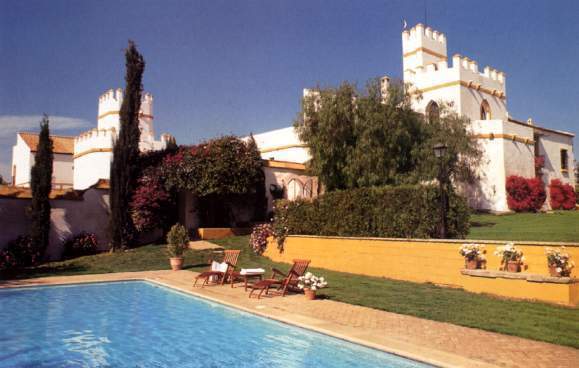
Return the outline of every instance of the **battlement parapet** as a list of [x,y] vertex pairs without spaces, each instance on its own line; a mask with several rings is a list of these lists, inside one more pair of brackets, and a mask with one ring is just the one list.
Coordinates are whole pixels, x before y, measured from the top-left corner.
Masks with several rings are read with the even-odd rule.
[[446,37],[444,33],[435,30],[430,27],[425,27],[423,24],[419,23],[417,25],[409,29],[402,31],[403,41],[408,42],[419,42],[428,39],[446,46]]
[[74,140],[74,151],[75,155],[79,153],[88,151],[92,149],[108,148],[112,148],[113,142],[117,135],[116,129],[99,129],[95,128],[88,131],[82,133],[77,136]]
[[[106,113],[118,112],[120,111],[123,99],[123,89],[118,88],[116,89],[109,89],[99,97],[98,114],[99,117],[108,114]],[[153,114],[153,98],[152,93],[144,92],[141,97],[141,106],[140,113],[145,115],[152,116]]]

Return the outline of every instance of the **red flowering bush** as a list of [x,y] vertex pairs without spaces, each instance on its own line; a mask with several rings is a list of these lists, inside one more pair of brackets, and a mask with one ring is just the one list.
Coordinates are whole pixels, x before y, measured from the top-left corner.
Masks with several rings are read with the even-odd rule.
[[95,233],[82,232],[72,236],[67,239],[62,243],[63,251],[63,258],[74,258],[82,256],[96,254],[97,252],[98,243]]
[[519,212],[533,211],[534,212],[539,211],[543,205],[546,199],[546,193],[542,181],[538,178],[526,178],[512,175],[508,177],[506,182],[507,198],[507,203],[510,209]]
[[0,270],[3,270],[19,268],[36,265],[40,262],[42,255],[42,250],[32,244],[30,236],[25,236],[20,236],[9,242],[5,248],[0,251]]
[[138,186],[134,193],[130,204],[133,223],[136,229],[140,232],[150,231],[158,227],[166,228],[170,222],[175,206],[175,199],[173,195],[165,189],[159,170],[155,168],[148,168],[138,181]]
[[576,200],[576,194],[574,188],[569,184],[564,184],[558,179],[553,179],[549,186],[550,198],[550,202],[552,209],[559,209],[570,210],[575,208]]

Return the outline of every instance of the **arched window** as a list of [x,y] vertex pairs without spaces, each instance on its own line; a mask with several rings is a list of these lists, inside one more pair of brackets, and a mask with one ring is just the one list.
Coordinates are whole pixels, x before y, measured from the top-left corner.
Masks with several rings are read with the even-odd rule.
[[434,121],[439,119],[440,115],[440,111],[439,107],[437,103],[433,101],[430,101],[427,106],[425,112],[426,110],[426,116],[428,121]]
[[309,180],[305,182],[303,189],[303,197],[306,198],[312,198],[313,196],[313,186],[312,179]]
[[480,119],[483,120],[491,120],[491,111],[490,106],[487,100],[483,100],[481,104],[480,111]]
[[303,197],[303,186],[301,182],[297,179],[296,180],[295,178],[290,180],[287,186],[287,199],[290,200],[295,200]]

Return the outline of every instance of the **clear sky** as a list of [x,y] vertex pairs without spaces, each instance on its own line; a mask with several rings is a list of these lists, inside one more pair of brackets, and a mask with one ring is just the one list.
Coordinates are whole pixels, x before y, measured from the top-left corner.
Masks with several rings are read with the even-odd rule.
[[154,94],[155,133],[168,132],[176,136],[178,143],[185,144],[224,134],[244,135],[289,126],[298,112],[303,87],[336,85],[347,79],[362,85],[370,78],[385,75],[401,77],[401,31],[403,18],[411,26],[423,20],[427,8],[427,24],[447,35],[449,56],[457,52],[507,73],[508,109],[511,116],[523,120],[532,117],[539,125],[579,133],[579,21],[579,1],[396,1],[280,0],[144,1],[0,0],[0,174],[7,178],[16,131],[37,129],[41,113],[51,114],[53,134],[75,134],[96,126],[98,96],[108,88],[123,87],[124,59],[123,51],[129,38],[135,40],[147,63],[144,79],[144,89]]

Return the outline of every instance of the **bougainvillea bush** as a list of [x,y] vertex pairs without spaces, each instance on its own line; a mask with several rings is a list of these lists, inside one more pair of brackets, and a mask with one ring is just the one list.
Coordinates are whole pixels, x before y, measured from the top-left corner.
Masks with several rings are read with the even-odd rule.
[[570,210],[575,208],[576,200],[576,194],[574,188],[569,184],[564,184],[558,179],[553,179],[550,183],[549,187],[550,199],[551,208],[557,210],[561,209],[566,210]]
[[249,242],[252,249],[256,254],[261,255],[265,250],[267,246],[267,238],[273,235],[273,230],[271,224],[266,223],[264,224],[258,224],[253,227]]
[[137,188],[133,194],[132,199],[130,204],[133,223],[137,231],[142,232],[152,231],[156,228],[162,228],[165,232],[173,219],[176,205],[175,194],[165,188],[164,182],[161,176],[161,169],[158,167],[152,167],[145,170],[139,179]]
[[263,175],[261,174],[262,162],[260,154],[255,143],[252,139],[246,142],[234,136],[225,136],[220,138],[214,139],[195,146],[181,147],[174,153],[166,156],[163,162],[162,171],[165,182],[168,189],[176,188],[189,191],[198,196],[205,196],[215,194],[225,195],[234,194],[244,194],[256,191],[256,184],[261,182]]
[[42,252],[41,248],[33,245],[29,236],[20,236],[9,242],[3,250],[0,250],[0,270],[4,270],[20,268],[37,265],[41,260],[42,256]]
[[508,177],[506,183],[507,199],[507,203],[510,209],[517,212],[535,212],[541,209],[546,199],[546,193],[542,181],[538,178],[526,178],[514,175]]
[[63,251],[63,258],[67,259],[72,258],[89,255],[95,254],[97,253],[98,243],[95,233],[81,232],[68,238],[62,243]]

